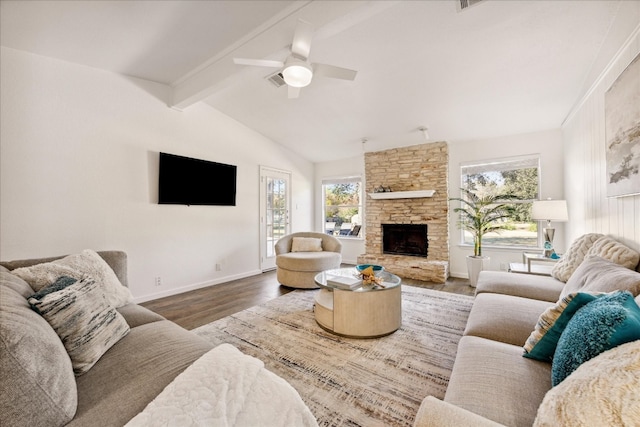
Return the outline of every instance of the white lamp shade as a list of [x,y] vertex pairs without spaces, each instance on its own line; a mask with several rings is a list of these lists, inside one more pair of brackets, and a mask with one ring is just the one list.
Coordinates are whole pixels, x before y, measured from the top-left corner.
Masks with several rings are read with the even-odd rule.
[[304,87],[310,84],[313,76],[313,72],[311,66],[305,62],[294,59],[289,59],[286,63],[282,73],[284,81],[290,86],[298,88]]
[[533,220],[541,220],[563,222],[568,221],[568,217],[567,204],[565,200],[542,200],[540,201],[534,201],[532,207],[531,215]]

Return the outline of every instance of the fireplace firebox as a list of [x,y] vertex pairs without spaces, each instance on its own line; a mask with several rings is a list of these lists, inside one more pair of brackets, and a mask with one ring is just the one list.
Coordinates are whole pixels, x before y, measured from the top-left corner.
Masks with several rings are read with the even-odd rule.
[[427,257],[428,253],[428,245],[427,224],[382,224],[382,232],[383,254],[403,255],[421,257]]

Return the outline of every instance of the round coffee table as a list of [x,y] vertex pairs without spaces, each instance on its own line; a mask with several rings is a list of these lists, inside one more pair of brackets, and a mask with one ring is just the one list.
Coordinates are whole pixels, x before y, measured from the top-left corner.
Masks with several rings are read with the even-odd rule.
[[353,268],[342,268],[325,271],[317,274],[314,279],[316,283],[321,289],[316,296],[314,308],[316,322],[324,329],[335,334],[356,338],[374,338],[384,336],[395,332],[401,325],[402,318],[401,309],[401,281],[400,277],[385,271],[378,274],[383,280],[383,286],[367,285],[357,287],[353,289],[344,289],[330,283],[330,279],[336,276],[350,278],[357,277],[357,270]]

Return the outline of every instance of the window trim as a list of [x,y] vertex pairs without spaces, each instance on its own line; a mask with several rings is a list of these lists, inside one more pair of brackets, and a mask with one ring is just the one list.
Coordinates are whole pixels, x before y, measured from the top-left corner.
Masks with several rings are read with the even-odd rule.
[[[465,188],[465,182],[462,176],[470,174],[468,172],[464,173],[465,168],[478,167],[478,173],[481,171],[490,171],[489,167],[492,165],[511,162],[522,162],[525,169],[527,162],[535,163],[538,171],[537,178],[537,198],[524,200],[509,200],[508,203],[522,204],[523,203],[532,203],[533,201],[540,200],[542,168],[541,154],[528,154],[524,155],[485,159],[477,161],[468,161],[460,163],[460,187]],[[488,249],[501,251],[504,250],[508,251],[519,250],[542,250],[544,241],[542,228],[539,221],[534,221],[538,223],[537,228],[537,247],[516,245],[511,246],[495,245],[483,243],[483,249]],[[473,248],[473,244],[465,243],[464,238],[464,229],[459,229],[459,242],[457,246],[464,248]],[[515,170],[519,168],[509,168],[502,171]]]
[[340,207],[355,207],[359,208],[360,220],[361,229],[358,236],[343,236],[339,235],[333,236],[340,239],[357,240],[364,240],[364,235],[365,231],[364,224],[365,218],[364,187],[364,178],[360,175],[349,175],[345,176],[340,176],[321,178],[321,184],[322,204],[321,208],[322,232],[326,232],[324,227],[326,216],[326,194],[325,186],[328,185],[339,184],[356,183],[360,183],[360,193],[359,197],[360,203],[359,205],[340,205]]

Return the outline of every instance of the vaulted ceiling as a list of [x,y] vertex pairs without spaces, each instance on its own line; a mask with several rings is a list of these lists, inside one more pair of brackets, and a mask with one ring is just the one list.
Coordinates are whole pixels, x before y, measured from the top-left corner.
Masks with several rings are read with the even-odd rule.
[[[486,138],[558,128],[587,88],[587,80],[620,6],[620,1],[482,1],[461,12],[455,0],[361,1],[22,1],[1,0],[0,7],[0,42],[4,46],[170,85],[174,94],[168,104],[187,113],[195,102],[204,102],[314,162],[346,158],[368,151],[424,143],[426,138],[417,128],[427,126],[429,139],[453,141]],[[265,79],[278,69],[235,65],[232,57],[285,60],[299,18],[312,23],[315,29],[310,55],[310,61],[335,65],[359,71],[354,81],[315,77],[296,99],[288,99],[286,86],[278,88]]]

